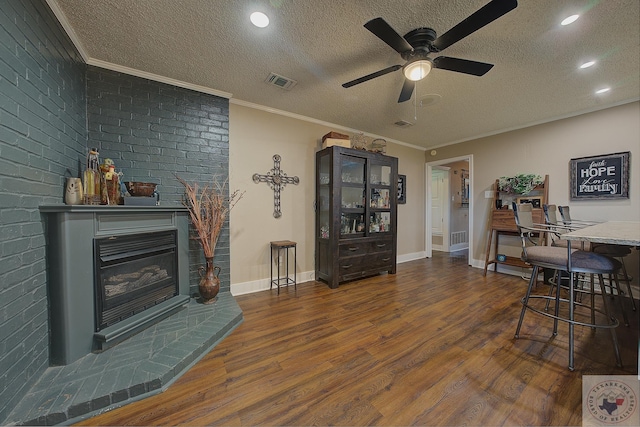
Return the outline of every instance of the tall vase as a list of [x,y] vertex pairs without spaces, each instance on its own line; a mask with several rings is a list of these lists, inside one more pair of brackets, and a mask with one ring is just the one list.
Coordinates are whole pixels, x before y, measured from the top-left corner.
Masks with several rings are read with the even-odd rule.
[[201,279],[199,285],[199,291],[203,304],[208,304],[213,303],[220,289],[220,282],[218,275],[221,269],[217,266],[213,266],[213,257],[206,257],[206,266],[202,266],[199,268],[199,272]]

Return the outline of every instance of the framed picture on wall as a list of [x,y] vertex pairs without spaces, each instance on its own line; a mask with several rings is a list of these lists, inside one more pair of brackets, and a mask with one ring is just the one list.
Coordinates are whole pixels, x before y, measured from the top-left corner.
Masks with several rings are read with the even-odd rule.
[[570,200],[596,199],[612,199],[629,198],[629,172],[630,152],[620,152],[611,154],[596,156],[571,159],[570,164]]
[[541,208],[542,197],[540,196],[527,196],[523,197],[519,197],[515,200],[517,204],[529,203],[531,204],[533,208]]
[[405,204],[406,202],[406,175],[398,175],[398,204]]

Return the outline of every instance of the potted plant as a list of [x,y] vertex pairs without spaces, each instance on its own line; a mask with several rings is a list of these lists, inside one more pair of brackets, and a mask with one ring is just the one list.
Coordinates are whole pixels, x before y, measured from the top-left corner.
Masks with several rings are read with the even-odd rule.
[[185,197],[181,202],[189,211],[191,221],[196,232],[196,239],[202,247],[206,264],[200,267],[199,271],[201,278],[199,285],[199,290],[203,303],[207,304],[214,302],[220,288],[220,282],[218,276],[221,267],[212,265],[216,246],[225,221],[229,212],[242,197],[245,193],[235,189],[227,198],[227,179],[221,184],[215,175],[212,182],[202,186],[197,183],[189,183],[179,177],[175,177],[185,188]]

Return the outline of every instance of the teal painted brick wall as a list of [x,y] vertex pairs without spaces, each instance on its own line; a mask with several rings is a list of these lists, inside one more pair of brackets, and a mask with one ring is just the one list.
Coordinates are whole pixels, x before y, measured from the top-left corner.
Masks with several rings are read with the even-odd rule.
[[65,174],[78,175],[79,163],[86,149],[86,133],[85,64],[43,0],[1,0],[0,15],[0,421],[4,418],[48,366],[48,348],[49,344],[46,279],[46,242],[44,221],[37,209],[40,204],[62,203]]
[[[228,100],[221,98],[93,67],[87,67],[44,0],[0,0],[0,423],[48,366],[48,324],[46,274],[46,231],[38,205],[62,203],[65,176],[78,176],[84,166],[87,147],[99,147],[101,158],[111,157],[128,180],[140,180],[158,183],[163,203],[179,204],[183,190],[175,178],[175,174],[189,181],[209,181],[214,174],[225,180],[228,176]],[[227,223],[219,240],[215,262],[223,269],[220,276],[222,291],[229,291],[229,235]],[[191,294],[197,293],[198,268],[204,262],[200,248],[193,241],[190,251]]]
[[[161,204],[181,204],[184,187],[176,180],[176,175],[190,182],[210,183],[215,175],[222,181],[228,178],[229,142],[229,103],[226,99],[96,67],[89,66],[87,73],[88,145],[98,148],[101,160],[111,158],[119,171],[124,173],[123,181],[152,182],[158,184],[157,189],[161,196]],[[214,260],[215,264],[221,267],[221,291],[230,291],[229,229],[227,223],[219,239]],[[205,263],[202,252],[197,242],[191,240],[190,255],[190,294],[196,294],[199,280],[198,268]]]

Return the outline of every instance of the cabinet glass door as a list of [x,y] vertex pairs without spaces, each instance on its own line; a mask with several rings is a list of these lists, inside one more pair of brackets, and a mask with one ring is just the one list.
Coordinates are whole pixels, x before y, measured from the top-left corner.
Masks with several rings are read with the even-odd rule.
[[364,234],[365,230],[365,214],[366,192],[365,169],[365,159],[342,154],[341,159],[341,166],[340,207],[340,232],[341,236],[350,235]]
[[319,237],[323,239],[329,239],[331,223],[330,208],[331,168],[331,161],[330,156],[326,155],[320,158],[319,166],[317,187],[318,191],[317,209],[318,211]]
[[372,163],[369,168],[369,189],[370,189],[368,201],[369,207],[369,234],[374,233],[391,232],[391,207],[394,202],[391,184],[392,167],[387,165]]

